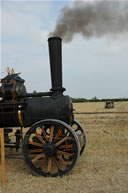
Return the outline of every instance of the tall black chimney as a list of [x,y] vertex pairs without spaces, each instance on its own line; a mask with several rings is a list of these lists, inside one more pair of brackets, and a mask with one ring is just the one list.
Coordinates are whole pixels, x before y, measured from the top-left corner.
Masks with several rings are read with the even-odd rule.
[[64,90],[66,89],[62,87],[62,52],[61,43],[62,39],[59,37],[52,37],[48,39],[49,47],[50,66],[51,70],[51,80],[52,86],[51,91],[54,93],[52,94],[58,95],[62,94]]

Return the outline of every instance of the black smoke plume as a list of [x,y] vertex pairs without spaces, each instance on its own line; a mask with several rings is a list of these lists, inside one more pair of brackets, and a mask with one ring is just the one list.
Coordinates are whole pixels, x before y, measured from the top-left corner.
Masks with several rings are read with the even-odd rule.
[[109,36],[117,36],[123,34],[128,34],[128,1],[126,0],[112,0],[114,1],[106,0],[97,0],[95,1],[75,1],[72,6],[73,7],[68,7],[66,6],[62,8],[55,27],[54,31],[49,33],[49,37],[54,36],[58,36],[62,37],[65,42],[70,42],[76,34],[80,34],[86,38],[98,37]]

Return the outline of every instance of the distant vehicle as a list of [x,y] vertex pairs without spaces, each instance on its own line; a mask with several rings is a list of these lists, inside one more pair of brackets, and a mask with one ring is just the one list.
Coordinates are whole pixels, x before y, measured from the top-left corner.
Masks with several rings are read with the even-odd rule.
[[114,108],[114,101],[106,101],[105,106],[105,108]]

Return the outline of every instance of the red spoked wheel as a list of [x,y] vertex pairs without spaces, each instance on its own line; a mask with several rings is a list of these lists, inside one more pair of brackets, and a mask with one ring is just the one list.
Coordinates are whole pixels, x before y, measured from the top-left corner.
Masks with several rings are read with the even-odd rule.
[[49,176],[53,177],[57,176],[61,176],[65,174],[71,170],[74,166],[76,162],[79,157],[80,151],[80,146],[79,141],[77,136],[70,126],[63,122],[59,120],[55,120],[47,119],[49,120],[44,120],[37,123],[32,126],[25,135],[22,147],[23,152],[24,160],[27,166],[31,171],[34,175],[47,177]]

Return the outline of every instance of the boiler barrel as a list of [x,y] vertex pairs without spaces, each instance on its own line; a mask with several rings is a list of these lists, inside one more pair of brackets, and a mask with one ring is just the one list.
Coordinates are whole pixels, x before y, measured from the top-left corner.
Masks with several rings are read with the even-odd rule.
[[21,126],[25,127],[29,127],[33,124],[41,120],[48,119],[58,119],[63,121],[69,124],[73,118],[72,108],[71,101],[70,97],[62,95],[61,96],[47,97],[30,98],[26,99],[25,103],[18,104],[18,103],[12,105],[11,103],[9,104],[0,105],[0,127],[17,127]]

